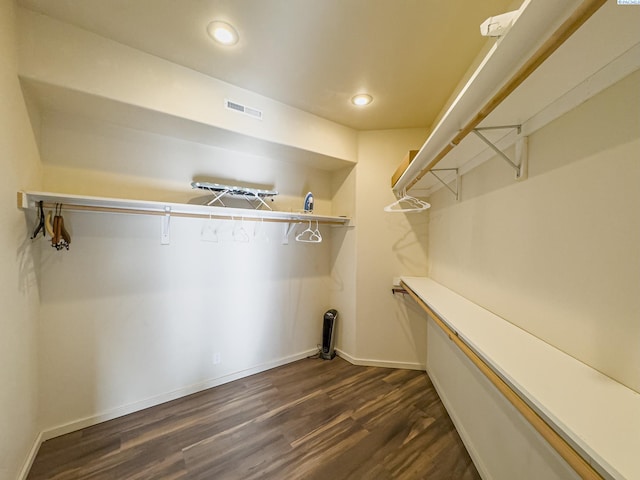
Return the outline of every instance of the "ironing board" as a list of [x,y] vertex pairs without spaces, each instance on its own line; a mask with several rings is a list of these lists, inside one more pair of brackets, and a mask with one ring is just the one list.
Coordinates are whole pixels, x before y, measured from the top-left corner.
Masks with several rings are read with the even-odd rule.
[[206,182],[191,182],[192,188],[210,191],[214,198],[206,204],[210,206],[217,202],[224,207],[225,205],[222,200],[225,195],[243,197],[255,209],[259,209],[262,205],[271,210],[271,207],[263,199],[277,196],[278,192],[274,190],[267,190],[238,186],[232,186]]

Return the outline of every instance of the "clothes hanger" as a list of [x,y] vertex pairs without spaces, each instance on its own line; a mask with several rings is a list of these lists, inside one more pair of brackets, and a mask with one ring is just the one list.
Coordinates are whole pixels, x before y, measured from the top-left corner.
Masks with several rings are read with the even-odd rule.
[[[312,231],[311,226],[312,223],[309,219],[309,224],[307,228],[295,237],[296,241],[304,243],[318,243],[322,242],[322,237],[318,229],[318,223],[316,220],[316,229]],[[308,235],[305,239],[306,233]]]
[[60,217],[61,219],[60,221],[61,235],[64,242],[63,245],[68,251],[71,241],[71,237],[69,233],[66,229],[64,225],[64,220],[61,214],[62,208],[62,204],[60,204]]
[[64,226],[64,222],[63,218],[61,214],[62,208],[62,204],[56,204],[55,209],[55,215],[53,219],[53,224],[52,229],[53,233],[52,240],[52,246],[58,250],[65,248],[68,250],[71,242],[71,238],[68,232]]
[[269,238],[264,228],[264,218],[261,217],[259,226],[256,224],[254,228],[254,240],[260,240],[266,243],[270,242],[269,241]]
[[57,248],[57,247],[59,240],[60,235],[59,220],[60,218],[57,212],[57,206],[56,204],[55,210],[55,214],[53,220],[53,230],[54,234],[51,239],[52,247]]
[[[420,212],[430,208],[431,205],[428,203],[411,196],[406,193],[406,189],[403,189],[403,196],[396,201],[384,207],[384,211],[394,213],[399,213]],[[410,207],[402,207],[401,203],[407,203]]]
[[[238,228],[238,223],[235,224],[232,234],[234,241],[242,243],[247,243],[250,241],[250,237],[246,231],[244,227],[244,217],[241,217],[241,221]],[[232,216],[232,220],[234,220],[233,218]]]
[[42,230],[43,237],[46,236],[45,231],[45,218],[43,205],[43,201],[38,201],[38,214],[37,223],[32,235],[30,239],[36,239]]
[[45,224],[45,229],[48,235],[52,238],[53,238],[55,234],[54,234],[52,222],[53,218],[53,211],[49,210],[46,215]]
[[313,235],[317,240],[318,238],[318,242],[322,242],[322,236],[319,230],[319,223],[317,219],[316,221],[316,227],[313,233]]
[[201,231],[201,240],[211,242],[217,243],[219,240],[217,230],[215,227],[211,212],[209,215],[209,219],[204,221]]

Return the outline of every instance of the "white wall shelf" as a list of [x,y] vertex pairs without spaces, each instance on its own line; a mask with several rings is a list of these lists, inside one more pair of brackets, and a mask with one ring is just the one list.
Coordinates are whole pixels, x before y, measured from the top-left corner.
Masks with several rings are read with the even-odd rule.
[[[613,84],[640,68],[640,9],[629,9],[611,2],[596,0],[557,2],[535,2],[525,0],[521,8],[521,14],[513,26],[491,49],[448,108],[413,160],[392,181],[394,191],[399,192],[409,188],[418,195],[428,196],[442,186],[432,175],[425,175],[432,167],[458,169],[462,175],[497,154],[475,135],[467,135],[477,127],[484,128],[502,125],[521,125],[521,132],[498,130],[484,132],[487,138],[503,151],[515,144],[519,138],[526,137]],[[522,67],[554,37],[561,22],[581,19],[576,13],[589,8],[596,9],[595,13],[567,39],[504,98],[497,102],[493,102],[503,90],[522,74]],[[455,178],[452,174],[443,178],[449,182]],[[477,118],[483,118],[479,123],[472,125]],[[556,19],[555,25],[548,19]]]
[[62,204],[63,211],[81,211],[122,214],[132,214],[166,216],[209,219],[258,221],[295,224],[310,221],[321,225],[340,226],[349,226],[350,218],[338,216],[329,216],[305,213],[272,211],[211,206],[194,204],[187,204],[87,196],[46,192],[31,192],[19,191],[18,196],[18,208],[29,209],[35,208],[38,202],[43,201],[45,208],[54,208],[56,204]]
[[[596,472],[596,477],[585,473],[582,478],[631,479],[640,478],[640,458],[637,454],[640,438],[640,395],[632,390],[501,318],[426,277],[402,277],[402,284],[436,321],[443,322],[441,326],[455,343],[462,342],[461,349],[467,348],[495,375],[549,426]],[[516,406],[527,419],[532,420]],[[558,445],[548,441],[557,449]],[[465,352],[472,362],[476,362]],[[481,365],[477,365],[485,375]]]

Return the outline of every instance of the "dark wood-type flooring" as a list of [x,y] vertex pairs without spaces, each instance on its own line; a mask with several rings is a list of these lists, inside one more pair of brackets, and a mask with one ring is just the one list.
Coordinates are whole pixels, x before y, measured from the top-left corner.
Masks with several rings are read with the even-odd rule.
[[354,366],[339,358],[329,361],[306,359],[43,442],[27,479],[108,479],[119,480],[150,479],[210,480],[227,479],[376,479],[476,479],[480,478],[429,379],[425,372]]

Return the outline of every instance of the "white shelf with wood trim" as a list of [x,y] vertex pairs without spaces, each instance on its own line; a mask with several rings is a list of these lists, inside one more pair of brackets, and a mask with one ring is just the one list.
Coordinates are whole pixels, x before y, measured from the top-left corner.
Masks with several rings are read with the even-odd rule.
[[53,208],[58,204],[62,204],[64,211],[81,211],[124,214],[155,215],[193,218],[256,221],[286,223],[290,224],[311,221],[320,225],[341,226],[349,226],[350,218],[338,216],[330,216],[307,213],[287,212],[223,207],[192,204],[187,204],[88,196],[45,192],[31,192],[19,191],[18,196],[18,207],[25,209],[35,208],[38,202],[43,201],[45,208]]
[[[439,169],[457,169],[460,175],[495,156],[495,152],[472,133],[477,128],[521,125],[519,135],[515,128],[499,129],[482,132],[492,143],[502,150],[511,146],[520,138],[528,136],[591,97],[640,68],[640,8],[628,8],[613,1],[595,0],[552,2],[537,2],[524,0],[518,19],[510,30],[496,42],[444,113],[421,148],[411,162],[404,161],[392,178],[392,186],[395,192],[412,189],[414,194],[427,196],[441,186],[438,180],[427,173],[437,165]],[[455,173],[444,176],[449,182],[455,178]]]
[[402,277],[402,285],[476,366],[576,471],[583,478],[640,479],[640,394],[621,384],[432,280],[425,277]]

